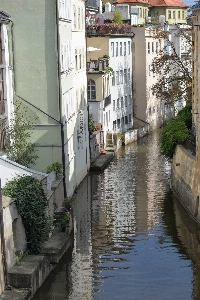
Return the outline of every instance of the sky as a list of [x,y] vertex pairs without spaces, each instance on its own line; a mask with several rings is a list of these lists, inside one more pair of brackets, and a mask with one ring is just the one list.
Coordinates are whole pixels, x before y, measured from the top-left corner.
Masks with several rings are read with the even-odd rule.
[[191,0],[183,0],[181,1],[190,6],[195,4],[199,1]]

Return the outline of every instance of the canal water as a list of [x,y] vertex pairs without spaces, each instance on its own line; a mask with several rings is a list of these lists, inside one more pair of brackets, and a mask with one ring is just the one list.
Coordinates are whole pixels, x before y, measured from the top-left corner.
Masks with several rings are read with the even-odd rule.
[[74,210],[74,247],[66,253],[54,271],[49,277],[35,296],[33,300],[89,300],[93,299],[114,300],[155,300],[200,299],[200,231],[198,226],[190,217],[179,202],[172,194],[170,190],[170,164],[159,153],[158,134],[157,132],[144,138],[138,142],[121,148],[112,162],[102,174],[91,173],[83,182],[77,193],[73,204]]

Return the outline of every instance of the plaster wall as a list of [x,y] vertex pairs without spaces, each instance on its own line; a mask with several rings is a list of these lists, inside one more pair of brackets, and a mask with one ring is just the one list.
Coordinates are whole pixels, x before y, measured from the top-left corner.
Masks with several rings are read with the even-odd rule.
[[178,145],[172,161],[171,182],[172,188],[177,192],[181,199],[189,210],[193,216],[197,217],[198,221],[200,221],[200,211],[199,204],[197,198],[200,194],[200,179],[199,181],[200,166],[199,162],[195,160],[195,157],[191,155],[189,151],[185,150],[182,146]]

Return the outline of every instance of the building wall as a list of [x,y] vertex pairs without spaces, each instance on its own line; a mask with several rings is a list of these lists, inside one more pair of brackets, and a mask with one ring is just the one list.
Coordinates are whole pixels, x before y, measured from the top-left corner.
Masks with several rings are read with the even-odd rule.
[[145,27],[133,27],[132,30],[133,31],[135,35],[134,40],[134,67],[133,74],[134,96],[134,115],[142,120],[146,121],[147,117],[146,110],[147,105],[146,92],[146,79],[147,81],[146,74],[146,50],[145,31]]
[[193,156],[181,146],[177,146],[175,154],[173,157],[172,166],[171,179],[171,183],[172,187],[178,194],[188,209],[192,214],[192,215],[197,217],[198,221],[200,221],[200,211],[198,201],[197,199],[200,195],[200,180],[199,182],[200,165],[198,161],[197,162],[194,156]]
[[74,130],[73,134],[74,154],[74,168],[76,176],[76,186],[79,185],[86,175],[89,169],[90,163],[89,159],[90,155],[89,146],[88,120],[87,99],[87,87],[86,64],[86,49],[85,26],[85,2],[80,0],[78,1],[73,0],[72,3],[73,18],[72,33],[72,39],[73,43],[72,48],[74,52],[74,56],[73,67],[74,67],[73,80],[74,93],[76,101],[76,111],[74,117]]
[[[14,68],[15,88],[16,94],[30,102],[54,118],[60,121],[59,100],[58,75],[57,71],[58,67],[57,41],[56,30],[56,1],[40,0],[33,1],[29,0],[15,0],[12,4],[5,0],[1,0],[1,8],[10,15],[13,22],[13,26],[12,30],[9,34],[10,38],[10,44],[13,43],[14,51]],[[39,158],[36,162],[35,168],[40,171],[44,171],[48,165],[57,161],[61,162],[61,130],[59,125],[51,117],[47,118],[44,114],[35,109],[30,104],[28,107],[28,113],[34,120],[36,125],[32,139],[37,145],[38,154]],[[51,139],[49,139],[49,131],[54,130],[53,134],[51,134]]]
[[[114,78],[110,78],[110,83],[109,81],[110,88],[111,100],[111,104],[105,108],[104,117],[104,126],[106,125],[106,130],[112,131],[116,132],[125,131],[132,126],[133,112],[132,89],[132,53],[133,49],[132,44],[132,36],[122,35],[119,37],[111,35],[109,39],[109,47],[110,65],[114,71]],[[108,117],[108,124],[105,123]]]

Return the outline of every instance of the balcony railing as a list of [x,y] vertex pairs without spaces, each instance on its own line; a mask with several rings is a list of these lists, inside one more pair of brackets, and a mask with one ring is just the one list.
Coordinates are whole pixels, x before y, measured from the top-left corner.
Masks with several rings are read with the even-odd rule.
[[96,60],[90,60],[90,62],[87,62],[87,68],[88,72],[101,72],[106,71],[106,67],[110,66],[109,65],[109,59],[105,59],[99,60],[100,59]]
[[104,104],[104,108],[110,104],[111,104],[111,95],[110,95],[106,97],[105,100]]
[[182,144],[182,145],[186,150],[190,151],[193,156],[196,156],[196,143],[189,139],[186,139]]

